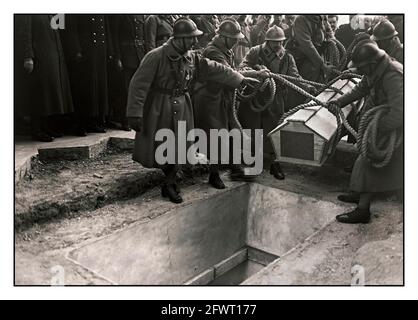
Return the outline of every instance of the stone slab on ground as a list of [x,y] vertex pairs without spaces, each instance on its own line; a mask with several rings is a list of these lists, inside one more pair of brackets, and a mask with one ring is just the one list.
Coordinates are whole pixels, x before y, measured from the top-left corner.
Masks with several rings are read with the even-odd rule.
[[[103,134],[90,134],[85,137],[73,137],[67,136],[48,143],[31,141],[26,137],[16,137],[15,142],[15,182],[20,181],[26,174],[30,173],[32,166],[31,166],[33,159],[39,156],[42,159],[47,159],[61,160],[66,159],[70,160],[94,158],[104,150],[109,142],[116,146],[120,145],[127,149],[129,145],[132,145],[135,135],[134,131],[127,132],[116,130],[110,130]],[[111,140],[115,138],[115,143]]]

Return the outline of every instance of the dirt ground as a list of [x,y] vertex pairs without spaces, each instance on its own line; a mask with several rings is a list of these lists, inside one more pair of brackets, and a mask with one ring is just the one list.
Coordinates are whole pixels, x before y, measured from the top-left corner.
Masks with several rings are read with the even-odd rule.
[[[170,208],[172,204],[161,198],[158,185],[162,180],[162,174],[157,170],[144,169],[131,160],[131,153],[110,152],[97,159],[84,161],[62,161],[51,163],[38,163],[31,175],[16,186],[16,220],[15,249],[16,270],[15,285],[49,285],[55,283],[56,265],[65,269],[65,283],[75,285],[105,285],[110,283],[68,260],[64,257],[71,249],[85,241],[104,236],[138,221],[147,221],[155,217],[156,208]],[[392,195],[390,199],[379,200],[373,224],[365,226],[344,226],[332,223],[305,244],[305,248],[311,247],[316,243],[334,243],[333,247],[327,248],[327,253],[311,273],[307,276],[317,284],[350,284],[350,268],[357,251],[365,244],[375,241],[385,240],[394,235],[402,235],[403,217],[402,206]],[[329,201],[336,201],[336,195],[345,190],[349,175],[338,168],[324,168],[312,170],[291,166],[284,166],[287,174],[286,180],[282,181],[275,180],[265,171],[255,182],[269,186],[317,197]],[[190,200],[204,193],[215,192],[206,184],[205,168],[199,168],[191,179],[187,172],[181,175],[185,197]],[[148,210],[136,210],[139,204],[146,203]],[[233,183],[225,177],[229,186]],[[340,231],[344,236],[339,237]]]

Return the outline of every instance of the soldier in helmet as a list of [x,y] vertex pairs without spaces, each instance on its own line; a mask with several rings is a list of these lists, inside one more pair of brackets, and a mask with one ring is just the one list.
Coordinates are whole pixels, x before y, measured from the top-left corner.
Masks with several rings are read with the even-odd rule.
[[189,93],[189,86],[194,77],[208,80],[235,88],[241,85],[258,81],[251,78],[246,78],[239,73],[228,67],[200,57],[189,50],[198,42],[197,37],[203,33],[197,29],[195,22],[188,18],[182,17],[176,20],[173,29],[173,37],[161,46],[147,53],[133,77],[130,84],[128,95],[127,117],[132,128],[137,131],[133,159],[139,162],[146,168],[158,168],[162,169],[166,177],[165,181],[162,187],[162,195],[169,198],[173,202],[178,203],[183,202],[175,178],[180,164],[178,159],[182,156],[176,152],[175,162],[162,165],[155,159],[155,151],[163,142],[156,142],[155,135],[159,129],[170,129],[174,132],[177,146],[180,139],[187,139],[179,135],[179,121],[186,121],[187,132],[194,128],[192,103]]
[[[275,25],[267,31],[264,43],[250,49],[240,66],[242,68],[250,68],[256,70],[267,69],[274,73],[283,74],[298,78],[300,78],[296,64],[292,55],[284,49],[283,44],[286,38],[283,30]],[[280,119],[284,112],[284,107],[287,95],[287,88],[277,82],[277,90],[275,98],[273,102],[269,108],[261,112],[255,112],[243,102],[239,111],[239,118],[244,128],[255,129],[264,129],[264,153],[273,158],[274,152],[267,138],[267,134],[277,126]],[[270,173],[280,180],[285,178],[278,161],[271,162]],[[266,95],[270,94],[269,89],[259,94],[262,101],[266,99]]]
[[380,22],[374,27],[373,32],[371,39],[377,43],[380,49],[383,49],[390,56],[395,59],[399,62],[403,64],[404,59],[404,55],[403,46],[399,40],[398,33],[395,28],[393,24],[389,21],[385,20]]
[[[360,83],[351,91],[331,102],[343,107],[368,95],[369,99],[363,108],[362,113],[375,106],[386,105],[390,107],[389,112],[378,119],[377,145],[383,139],[387,138],[387,134],[395,130],[403,131],[403,108],[404,104],[403,89],[403,65],[392,59],[372,41],[364,40],[355,47],[349,67],[355,67],[360,74],[365,75]],[[370,207],[372,196],[376,193],[394,191],[403,188],[403,145],[394,152],[389,164],[382,168],[376,168],[366,159],[361,156],[357,157],[351,176],[350,187],[351,193],[338,196],[339,201],[359,204],[357,208],[351,212],[337,216],[338,221],[344,223],[368,223],[370,219]]]
[[[231,111],[234,89],[232,86],[226,86],[210,80],[208,81],[200,81],[196,83],[195,90],[193,95],[194,101],[195,121],[196,127],[204,130],[209,138],[211,129],[225,129],[229,130],[235,128],[236,125]],[[220,25],[216,32],[217,34],[201,54],[206,58],[220,63],[231,68],[235,68],[234,57],[232,49],[240,39],[244,38],[240,25],[237,21],[231,18],[226,18]],[[210,164],[210,170],[209,183],[215,188],[224,190],[225,186],[219,175],[219,165],[215,164]],[[244,178],[244,174],[242,168],[237,166],[232,166],[231,179],[238,179]],[[210,159],[212,163],[220,162],[215,159]],[[210,149],[207,153],[210,154]]]

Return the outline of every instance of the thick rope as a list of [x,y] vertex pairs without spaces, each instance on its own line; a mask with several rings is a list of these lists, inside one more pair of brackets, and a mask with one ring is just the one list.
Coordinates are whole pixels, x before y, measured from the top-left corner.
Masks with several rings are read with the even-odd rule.
[[[278,125],[282,123],[293,114],[300,110],[317,105],[327,108],[336,118],[337,124],[337,131],[333,141],[332,153],[334,153],[337,145],[341,138],[343,126],[357,139],[357,146],[361,156],[370,161],[373,166],[377,168],[383,168],[390,162],[395,151],[399,147],[403,141],[403,135],[394,130],[384,137],[377,141],[379,119],[387,112],[388,106],[381,106],[375,107],[367,111],[361,118],[358,133],[354,130],[348,122],[341,108],[337,105],[330,102],[324,103],[311,94],[289,80],[289,77],[278,74],[270,73],[270,83],[275,83],[275,80],[280,82],[308,98],[311,102],[300,105],[285,113],[281,118]],[[352,81],[356,84],[355,78],[362,78],[357,74],[345,72],[340,72],[336,69],[338,76],[325,86],[330,87],[336,81],[342,79],[347,79]],[[242,126],[239,121],[237,114],[239,106],[237,97],[244,97],[235,89],[233,103],[233,113],[234,119],[242,133]],[[258,71],[250,72],[246,71],[246,76],[253,77],[258,77]],[[265,90],[268,82],[266,79],[259,88]],[[250,94],[249,96],[255,97],[255,94]],[[266,107],[267,103],[262,107]]]
[[339,63],[338,68],[340,71],[345,69],[346,64],[347,60],[347,52],[343,44],[337,39],[333,39],[333,40],[337,46],[340,55],[340,59]]
[[394,130],[383,136],[381,136],[378,142],[378,127],[381,117],[388,113],[390,107],[386,105],[383,105],[372,108],[364,113],[360,119],[358,135],[357,136],[357,146],[362,157],[368,160],[376,168],[382,168],[388,165],[390,162],[396,149],[403,143],[403,133],[396,130]]

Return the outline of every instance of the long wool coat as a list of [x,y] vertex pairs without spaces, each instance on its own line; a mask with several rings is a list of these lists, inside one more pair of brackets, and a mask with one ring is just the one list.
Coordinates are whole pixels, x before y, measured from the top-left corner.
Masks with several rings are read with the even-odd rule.
[[[130,84],[128,98],[127,117],[143,117],[143,131],[137,133],[136,138],[133,159],[139,162],[145,167],[149,168],[153,167],[158,168],[162,167],[155,160],[155,151],[162,142],[155,141],[156,132],[160,129],[170,129],[175,132],[176,144],[176,149],[179,142],[183,143],[185,136],[179,136],[178,121],[186,121],[186,132],[194,128],[194,118],[192,102],[189,93],[183,89],[188,89],[193,79],[208,80],[232,87],[238,87],[244,78],[241,74],[227,67],[199,56],[191,52],[181,55],[174,49],[171,38],[164,45],[149,52],[143,59]],[[174,88],[180,88],[183,93],[176,95],[171,93]],[[176,164],[178,159],[176,151]],[[187,146],[191,145],[190,141]]]
[[[52,29],[50,23],[54,15],[16,15],[15,20],[15,100],[17,108],[17,114],[24,115],[30,115],[45,116],[69,113],[73,111],[73,105],[67,69],[60,37],[58,30]],[[32,58],[34,62],[34,68],[32,73],[28,74],[23,70],[23,61],[28,58]]]
[[[366,104],[364,112],[375,106],[384,105],[389,105],[390,109],[389,113],[382,117],[379,123],[378,141],[386,134],[394,130],[403,131],[403,111],[404,105],[403,82],[403,65],[387,56],[385,56],[378,66],[375,72],[370,76],[364,77],[362,81],[350,92],[339,98],[342,105],[346,105],[370,94],[370,103]],[[394,153],[391,161],[386,167],[378,169],[373,167],[367,160],[359,156],[355,163],[351,176],[350,189],[359,192],[381,192],[397,190],[403,187],[403,144]]]
[[289,50],[296,60],[297,66],[301,76],[305,79],[318,82],[324,82],[323,66],[324,60],[321,54],[321,47],[325,39],[326,23],[326,19],[321,15],[299,15],[295,21],[292,32],[292,38],[287,42],[286,47]]
[[[109,111],[108,94],[108,59],[114,54],[108,19],[106,15],[98,15],[70,14],[66,16],[66,27],[63,33],[65,40],[65,49],[68,61],[70,61],[71,71],[71,80],[74,98],[76,106],[80,113],[89,117],[103,117],[107,115]],[[82,59],[75,62],[74,58],[77,53],[82,53]]]
[[[267,139],[267,134],[277,126],[282,114],[283,116],[288,89],[276,81],[277,89],[275,99],[269,108],[261,112],[255,112],[251,110],[248,102],[242,102],[239,111],[239,119],[244,128],[253,129],[263,129],[263,135],[266,142],[264,148],[265,152],[269,153],[273,152],[271,145]],[[241,63],[240,67],[255,69],[262,65],[268,68],[271,72],[288,75],[294,77],[300,78],[293,56],[284,49],[279,57],[269,49],[267,45],[260,45],[252,48]],[[266,100],[266,95],[270,93],[268,89],[259,95],[259,100]]]
[[[209,129],[231,129],[236,127],[231,111],[231,107],[233,96],[234,86],[227,83],[222,84],[208,79],[207,81],[203,80],[197,82],[193,94],[195,117],[195,123],[196,127],[204,130],[209,134]],[[231,50],[226,49],[221,39],[217,36],[205,49],[202,54],[205,58],[222,64],[227,67],[234,68],[234,56]]]

